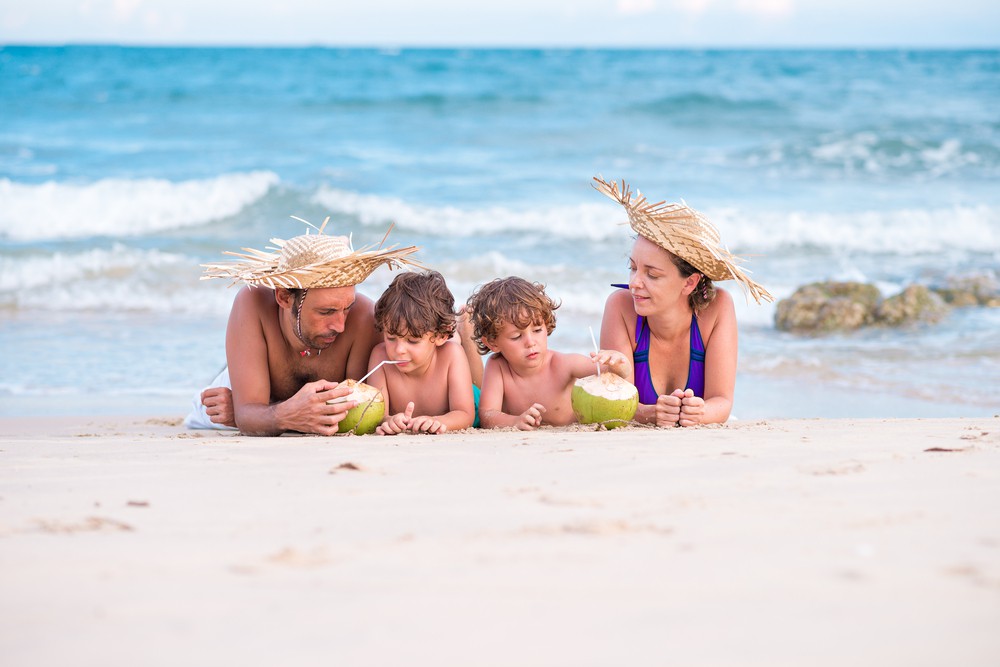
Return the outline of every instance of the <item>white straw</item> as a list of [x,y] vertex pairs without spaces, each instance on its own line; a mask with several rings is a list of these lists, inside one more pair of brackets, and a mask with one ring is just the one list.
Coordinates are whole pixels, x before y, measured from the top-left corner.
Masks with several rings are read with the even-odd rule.
[[366,379],[383,365],[386,364],[397,364],[406,363],[406,361],[400,360],[395,361],[386,359],[382,361],[373,368],[359,380],[356,382],[363,383],[365,379]]
[[[590,332],[590,334],[595,351],[595,353],[599,353],[599,348],[597,344],[596,339],[593,332],[592,327],[588,327]],[[595,361],[597,368],[597,374],[600,378],[600,363]]]

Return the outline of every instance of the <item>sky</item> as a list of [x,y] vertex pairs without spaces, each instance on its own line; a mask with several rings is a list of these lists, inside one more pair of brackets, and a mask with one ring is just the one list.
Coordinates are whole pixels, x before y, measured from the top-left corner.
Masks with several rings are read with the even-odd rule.
[[634,47],[959,47],[1000,45],[1000,1],[991,0],[507,0],[177,0],[0,0],[0,44],[51,44],[82,43],[208,45],[455,46]]

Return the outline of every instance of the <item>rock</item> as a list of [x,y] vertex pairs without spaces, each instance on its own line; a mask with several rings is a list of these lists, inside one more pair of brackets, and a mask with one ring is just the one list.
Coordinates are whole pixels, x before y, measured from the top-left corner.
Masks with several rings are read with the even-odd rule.
[[933,289],[949,305],[957,307],[982,306],[991,307],[1000,307],[1000,284],[994,277],[985,275],[948,279],[945,286]]
[[875,310],[881,298],[879,290],[873,285],[854,282],[823,282],[803,286],[789,297],[778,303],[775,318],[776,327],[781,330],[803,333],[824,333],[854,330],[873,323],[875,319]]
[[897,326],[919,322],[930,323],[941,321],[947,313],[948,308],[941,297],[924,286],[920,285],[911,285],[895,296],[885,299],[877,308],[875,312],[875,318],[878,324],[890,326]]

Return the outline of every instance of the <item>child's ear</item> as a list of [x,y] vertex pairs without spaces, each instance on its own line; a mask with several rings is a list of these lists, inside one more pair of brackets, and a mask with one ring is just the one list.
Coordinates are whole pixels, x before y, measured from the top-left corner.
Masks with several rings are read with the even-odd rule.
[[500,351],[495,338],[489,338],[484,336],[481,340],[491,352],[496,353]]
[[448,335],[442,334],[437,334],[432,340],[435,346],[439,347],[443,345],[452,339]]

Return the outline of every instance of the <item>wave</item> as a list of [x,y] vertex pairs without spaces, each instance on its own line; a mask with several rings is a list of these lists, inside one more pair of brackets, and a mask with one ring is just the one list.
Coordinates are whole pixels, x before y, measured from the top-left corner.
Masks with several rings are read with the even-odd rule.
[[1000,253],[1000,210],[986,205],[927,209],[901,209],[886,211],[830,212],[746,212],[735,209],[706,210],[707,215],[720,228],[724,241],[736,251],[769,251],[807,248],[836,253],[884,254],[908,256],[952,250],[980,253]]
[[539,233],[575,239],[603,240],[621,233],[621,228],[616,224],[623,216],[613,208],[600,204],[583,204],[572,206],[545,206],[534,209],[516,209],[499,206],[492,206],[481,209],[413,204],[399,198],[364,194],[321,186],[313,198],[315,203],[327,207],[331,213],[341,213],[355,218],[364,226],[386,226],[393,222],[400,228],[434,236],[449,236],[468,237],[494,233],[526,232]]
[[0,257],[0,309],[75,312],[85,311],[178,313],[213,316],[226,316],[236,290],[216,289],[199,281],[200,269],[190,256],[161,251],[131,248],[117,243],[108,248],[97,248],[74,253],[30,254]]
[[768,144],[726,158],[726,162],[744,168],[775,168],[788,173],[800,173],[804,176],[835,175],[860,177],[907,177],[922,181],[969,173],[981,179],[1000,172],[1000,148],[990,142],[952,137],[931,139],[903,134],[886,134],[874,131],[863,130],[850,133],[829,133],[797,141]]
[[267,171],[225,174],[214,178],[176,182],[159,179],[105,179],[89,184],[58,183],[24,184],[0,178],[0,238],[18,241],[82,238],[94,236],[129,237],[196,226],[231,216],[264,197],[279,180],[277,174]]
[[[872,210],[855,212],[761,211],[732,208],[701,208],[702,212],[718,226],[726,244],[735,251],[751,252],[769,250],[805,248],[839,252],[882,253],[910,255],[950,249],[977,252],[1000,252],[1000,209],[984,205],[918,209]],[[623,211],[611,202],[520,210],[504,207],[466,208],[412,204],[398,198],[363,194],[323,187],[314,194],[314,201],[335,213],[352,217],[365,226],[385,227],[394,222],[399,229],[431,236],[473,237],[489,234],[505,235],[529,233],[540,236],[599,242],[619,238],[632,231],[622,225]]]

